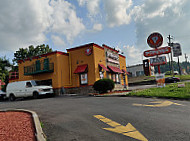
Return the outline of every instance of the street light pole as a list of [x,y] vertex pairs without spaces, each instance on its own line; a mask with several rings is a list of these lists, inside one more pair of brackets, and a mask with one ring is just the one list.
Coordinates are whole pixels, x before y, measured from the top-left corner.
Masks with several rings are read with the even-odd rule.
[[172,35],[170,35],[167,37],[169,41],[168,45],[170,46],[171,50],[171,66],[172,72],[172,76],[174,76],[174,72],[173,63],[173,56],[172,49],[173,43],[171,43],[171,39],[174,39],[170,36]]

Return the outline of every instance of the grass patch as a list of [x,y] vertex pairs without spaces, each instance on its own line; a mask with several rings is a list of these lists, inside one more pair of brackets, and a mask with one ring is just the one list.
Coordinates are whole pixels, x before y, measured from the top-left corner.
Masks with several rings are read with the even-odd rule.
[[165,86],[167,87],[159,88],[153,88],[137,91],[133,91],[127,95],[129,96],[133,96],[146,97],[150,97],[167,98],[184,99],[190,99],[190,84],[188,81],[186,84],[185,82],[185,87],[178,88],[178,84],[177,83],[168,85]]
[[43,129],[44,127],[44,125],[42,121],[40,121],[40,124]]

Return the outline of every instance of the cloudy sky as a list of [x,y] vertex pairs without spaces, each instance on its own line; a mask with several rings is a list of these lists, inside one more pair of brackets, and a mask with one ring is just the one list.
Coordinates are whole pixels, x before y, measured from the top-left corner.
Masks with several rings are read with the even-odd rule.
[[148,36],[153,32],[158,32],[162,34],[164,38],[164,42],[163,46],[166,46],[168,41],[167,37],[170,33],[173,37],[173,42],[177,42],[181,43],[183,55],[180,60],[184,61],[184,52],[190,57],[190,51],[189,47],[190,43],[190,0],[71,0],[1,0],[0,9],[0,57],[7,55],[6,56],[11,59],[13,58],[13,53],[20,48],[24,48],[30,45],[49,44],[53,50],[66,51],[66,48],[69,48],[93,42],[100,45],[105,44],[119,49],[124,52],[124,54],[127,58],[127,65],[130,65],[142,63],[143,55],[143,51],[151,49],[149,48],[146,42]]

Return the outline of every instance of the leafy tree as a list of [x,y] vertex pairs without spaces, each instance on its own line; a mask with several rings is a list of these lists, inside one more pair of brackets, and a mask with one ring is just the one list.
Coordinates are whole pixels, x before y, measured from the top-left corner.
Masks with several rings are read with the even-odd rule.
[[21,60],[34,57],[34,56],[38,56],[49,52],[52,52],[52,49],[48,46],[50,45],[41,44],[43,45],[39,45],[35,47],[32,45],[31,45],[27,48],[19,48],[19,50],[14,53],[14,57],[13,62],[18,62],[16,61]]
[[[161,67],[161,70],[162,73],[168,72],[169,74],[170,70],[171,65],[170,67],[169,63],[168,61],[166,65],[161,65],[160,69]],[[183,63],[179,63],[180,64],[180,68],[183,69],[187,69],[188,65],[190,68],[190,62],[181,62]],[[174,71],[179,71],[178,63],[177,62],[173,61],[173,65]],[[158,68],[156,66],[155,68],[155,72],[157,73],[158,72]],[[189,70],[186,71],[189,72]]]
[[8,59],[5,58],[7,57],[2,57],[4,58],[0,58],[0,80],[4,82],[5,82],[6,85],[2,87],[2,90],[5,91],[6,87],[7,83],[8,85],[9,73],[7,69],[6,71],[6,67],[12,67],[12,66]]

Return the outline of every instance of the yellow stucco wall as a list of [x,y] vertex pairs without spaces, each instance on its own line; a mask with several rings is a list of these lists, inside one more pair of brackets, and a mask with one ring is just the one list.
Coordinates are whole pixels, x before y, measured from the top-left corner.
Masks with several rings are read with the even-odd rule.
[[95,70],[94,63],[94,53],[92,53],[92,54],[88,56],[85,54],[85,50],[90,47],[91,48],[93,48],[93,46],[85,46],[87,47],[83,47],[72,50],[68,50],[69,56],[70,54],[71,62],[71,70],[72,78],[71,76],[72,80],[72,86],[70,87],[79,87],[80,85],[79,74],[74,74],[74,72],[77,67],[78,66],[86,64],[88,64],[88,84],[86,85],[93,85],[95,81],[95,77],[94,68]]
[[[99,68],[98,64],[103,64],[106,68],[106,61],[105,52],[103,48],[98,47],[94,46],[93,49],[94,56],[94,60],[95,64],[94,63],[95,67],[95,81],[99,80],[100,78],[99,72]],[[106,71],[104,73],[104,78],[107,78]]]
[[[19,64],[19,80],[17,81],[35,80],[43,80],[52,79],[52,84],[53,88],[58,88],[62,87],[67,84],[69,83],[69,60],[67,55],[65,55],[57,53],[53,53],[53,54],[46,56],[48,57],[43,57],[36,59],[28,60],[24,62],[20,63]],[[34,64],[38,60],[40,60],[41,64],[41,68],[44,66],[42,65],[45,58],[47,58],[49,59],[49,63],[54,63],[54,71],[52,72],[43,73],[32,75],[24,75],[24,67],[30,66]]]
[[[125,71],[126,69],[126,58],[120,55],[119,56],[120,70],[124,69]],[[120,74],[121,80],[121,84],[123,85],[124,84],[123,80],[123,76],[121,75]],[[126,85],[128,85],[128,78],[126,74],[125,78],[126,82]]]
[[[86,64],[88,65],[88,73],[87,71],[88,77],[88,84],[86,85],[93,85],[95,81],[99,80],[100,78],[99,72],[99,68],[98,64],[103,64],[106,68],[106,60],[105,51],[102,47],[95,44],[90,44],[71,49],[67,49],[68,53],[58,52],[51,53],[45,57],[29,60],[26,61],[18,64],[19,66],[19,81],[32,80],[43,80],[52,79],[52,84],[53,88],[59,88],[63,87],[67,88],[74,87],[78,87],[82,86],[80,85],[79,74],[74,74],[74,72],[78,66]],[[49,58],[49,63],[54,63],[54,71],[52,72],[43,73],[31,75],[24,75],[24,67],[29,66],[33,64],[35,64],[36,60],[40,60],[43,65],[43,62],[45,58]],[[119,59],[120,67],[121,70],[124,69],[126,70],[126,58],[119,55]],[[84,53],[87,48],[91,48],[92,50],[92,54],[88,56]],[[111,80],[111,75],[110,73],[106,74],[106,72],[104,72],[104,78],[108,78],[108,75]],[[124,84],[122,75],[120,75],[121,84]],[[128,86],[127,75],[126,77],[126,83]]]

